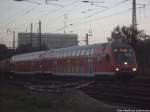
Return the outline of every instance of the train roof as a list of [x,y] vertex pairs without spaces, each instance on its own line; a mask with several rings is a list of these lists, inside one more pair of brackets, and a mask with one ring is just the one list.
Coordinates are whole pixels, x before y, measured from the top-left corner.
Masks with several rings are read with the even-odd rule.
[[131,49],[133,48],[129,45],[125,43],[118,41],[113,41],[111,44],[111,46],[113,49],[118,48],[126,48]]
[[39,59],[41,54],[42,54],[46,51],[40,51],[38,52],[26,53],[13,56],[11,59],[12,61],[16,60],[14,61],[25,60],[30,60],[34,58],[35,59]]
[[36,59],[40,59],[41,55],[45,53],[52,53],[61,52],[65,52],[75,50],[90,49],[99,47],[104,48],[109,47],[114,49],[117,48],[121,48],[119,47],[123,48],[127,48],[132,49],[132,47],[128,45],[118,41],[112,41],[114,42],[101,43],[97,44],[80,46],[76,46],[72,47],[64,48],[49,50],[42,51],[29,53],[22,54],[13,56],[12,59],[13,60],[17,61],[22,60],[29,60]]
[[119,41],[112,41],[114,42],[110,42],[95,44],[91,45],[77,46],[65,48],[57,49],[51,50],[57,52],[62,52],[70,50],[75,50],[82,49],[80,50],[84,49],[87,49],[99,47],[103,48],[106,47],[110,47],[114,49],[117,48],[121,48],[119,47],[123,48],[127,48],[132,49],[132,47],[130,45],[123,43]]

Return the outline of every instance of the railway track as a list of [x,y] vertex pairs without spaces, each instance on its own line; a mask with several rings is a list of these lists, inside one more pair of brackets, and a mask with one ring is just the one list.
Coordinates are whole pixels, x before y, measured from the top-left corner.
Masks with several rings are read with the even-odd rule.
[[74,89],[78,89],[87,87],[88,86],[93,83],[95,82],[91,80],[92,81],[82,80],[71,81],[61,80],[52,80],[54,79],[50,80],[51,79],[45,80],[38,80],[18,79],[20,80],[16,79],[7,79],[0,82],[3,82],[1,83],[8,84],[17,86],[21,86],[29,89],[33,91],[42,92],[46,92],[57,93],[67,91]]
[[127,85],[123,85],[109,84],[98,84],[97,86],[95,85],[89,86],[88,88],[84,88],[83,91],[90,96],[95,98],[96,99],[101,100],[118,105],[125,105],[131,107],[147,109],[150,109],[150,90],[149,86],[145,87],[141,88],[143,87],[134,86],[129,84]]
[[22,80],[11,79],[13,80],[5,80],[4,83],[12,84],[18,86],[22,86],[31,90],[31,91],[42,92],[61,93],[65,91],[69,91],[73,89],[80,89],[84,92],[90,96],[94,97],[96,99],[101,100],[105,102],[117,105],[124,105],[127,107],[132,107],[139,108],[150,109],[150,85],[148,82],[148,80],[145,84],[143,80],[141,83],[136,82],[132,82],[132,81],[127,84],[113,84],[108,82],[100,83],[96,83],[92,81],[82,81],[84,80],[78,81],[68,82],[64,80],[65,81],[46,80],[26,80],[20,79]]
[[69,82],[58,82],[54,81],[52,82],[50,83],[52,84],[45,85],[41,85],[37,84],[39,85],[34,84],[33,86],[33,84],[31,85],[32,84],[25,85],[25,87],[33,91],[44,92],[59,93],[61,93],[67,91],[71,91],[69,90],[84,88],[93,83],[93,81],[88,82],[90,81],[83,81],[71,82],[67,83]]

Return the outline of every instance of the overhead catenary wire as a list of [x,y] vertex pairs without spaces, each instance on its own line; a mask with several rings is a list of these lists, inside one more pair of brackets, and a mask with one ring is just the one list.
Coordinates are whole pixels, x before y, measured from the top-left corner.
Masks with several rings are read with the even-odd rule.
[[[113,14],[101,17],[96,18],[91,20],[86,21],[86,22],[87,23],[93,21],[99,21],[107,18],[111,19],[109,18],[111,17],[124,14],[130,11],[132,9],[130,8],[127,10],[121,11]],[[75,27],[76,26],[79,27],[80,26],[85,23],[85,22],[76,22],[78,23],[73,23]],[[54,31],[59,31],[63,30],[64,26],[63,28],[57,29]]]
[[[49,31],[60,31],[64,30],[63,27],[63,19],[64,13],[69,13],[68,19],[68,23],[66,27],[69,29],[71,28],[71,29],[75,30],[76,28],[81,29],[82,29],[81,25],[88,24],[90,24],[90,22],[94,22],[92,23],[95,24],[95,22],[100,21],[104,19],[108,19],[115,16],[122,15],[126,13],[127,12],[118,14],[116,13],[120,13],[117,11],[124,12],[120,10],[116,11],[118,12],[113,13],[118,7],[118,9],[120,8],[121,10],[121,6],[127,3],[132,0],[118,0],[113,2],[113,4],[107,3],[103,4],[109,7],[106,9],[95,7],[89,4],[82,3],[78,0],[71,0],[64,3],[66,4],[64,8],[52,6],[50,5],[38,5],[34,8],[39,10],[34,10],[29,11],[29,9],[24,10],[23,8],[22,13],[21,12],[21,10],[19,11],[21,14],[18,15],[19,14],[14,14],[7,23],[2,23],[4,27],[5,25],[7,29],[9,27],[13,29],[13,28],[18,30],[19,28],[21,29],[25,29],[26,25],[30,25],[28,24],[32,21],[34,21],[33,24],[35,24],[36,19],[38,22],[39,18],[41,18],[46,22],[45,26],[48,32]],[[85,14],[85,19],[83,19],[83,15],[84,14],[79,14],[82,13],[80,12],[89,9],[86,7],[91,7],[89,8],[93,10]],[[44,7],[43,6],[48,7],[42,10],[46,12],[40,12],[41,9],[39,8]],[[39,11],[39,14],[32,16],[35,12],[37,12]],[[56,2],[61,2],[66,0],[59,0]],[[149,6],[148,3],[150,0],[147,0],[147,7]],[[31,15],[28,19],[29,14]],[[50,7],[50,10],[47,9]],[[51,7],[55,7],[56,8],[51,8]],[[51,17],[49,16],[47,15],[51,15]],[[127,6],[126,8],[128,8]],[[111,11],[111,15],[110,13]],[[143,19],[145,19],[144,17]],[[22,28],[23,26],[24,28]],[[109,5],[111,6],[108,6]],[[114,16],[113,15],[114,13]],[[45,19],[46,18],[48,19]],[[71,24],[73,25],[70,25]]]
[[[121,1],[117,3],[113,6],[109,8],[110,9],[119,7],[119,6],[123,4],[127,1],[129,0],[124,0],[122,1]],[[76,21],[77,20],[81,21],[81,18],[75,18],[77,19],[73,19],[72,21]],[[87,18],[97,15],[95,14],[93,15],[86,16],[88,17],[85,19],[89,19]],[[63,29],[64,27],[60,28],[56,30],[59,31]],[[106,10],[105,11],[103,11],[98,12],[100,13],[104,12],[107,10],[109,9],[106,9],[105,9]],[[73,24],[72,22],[71,24]],[[79,21],[79,23],[80,23],[80,22]]]

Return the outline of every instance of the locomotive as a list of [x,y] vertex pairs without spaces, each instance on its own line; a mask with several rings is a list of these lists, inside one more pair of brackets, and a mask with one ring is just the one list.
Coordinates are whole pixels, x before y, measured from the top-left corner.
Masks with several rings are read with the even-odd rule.
[[93,78],[97,77],[114,76],[112,77],[121,76],[134,76],[137,70],[137,64],[135,55],[134,51],[132,47],[126,44],[120,42],[114,41],[116,42],[111,42],[98,44],[82,46],[77,46],[73,47],[48,50],[37,52],[28,53],[12,56],[9,63],[9,69],[11,73],[20,75],[22,74],[27,75],[39,74],[44,76],[44,74],[51,76],[73,77],[80,77],[84,78],[89,77],[87,78],[93,77]]

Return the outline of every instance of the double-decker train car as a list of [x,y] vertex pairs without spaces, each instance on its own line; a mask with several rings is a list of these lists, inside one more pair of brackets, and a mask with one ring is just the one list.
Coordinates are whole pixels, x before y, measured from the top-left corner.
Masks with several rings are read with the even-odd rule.
[[50,50],[38,52],[28,53],[23,54],[14,56],[11,59],[11,72],[17,74],[40,74],[42,75],[47,74],[50,76],[70,76],[87,77],[91,77],[112,76],[128,76],[131,75],[132,77],[137,70],[137,65],[134,51],[132,47],[126,44],[124,44],[120,42],[109,42],[111,43],[106,43],[98,44],[83,46],[77,46],[73,47]]

